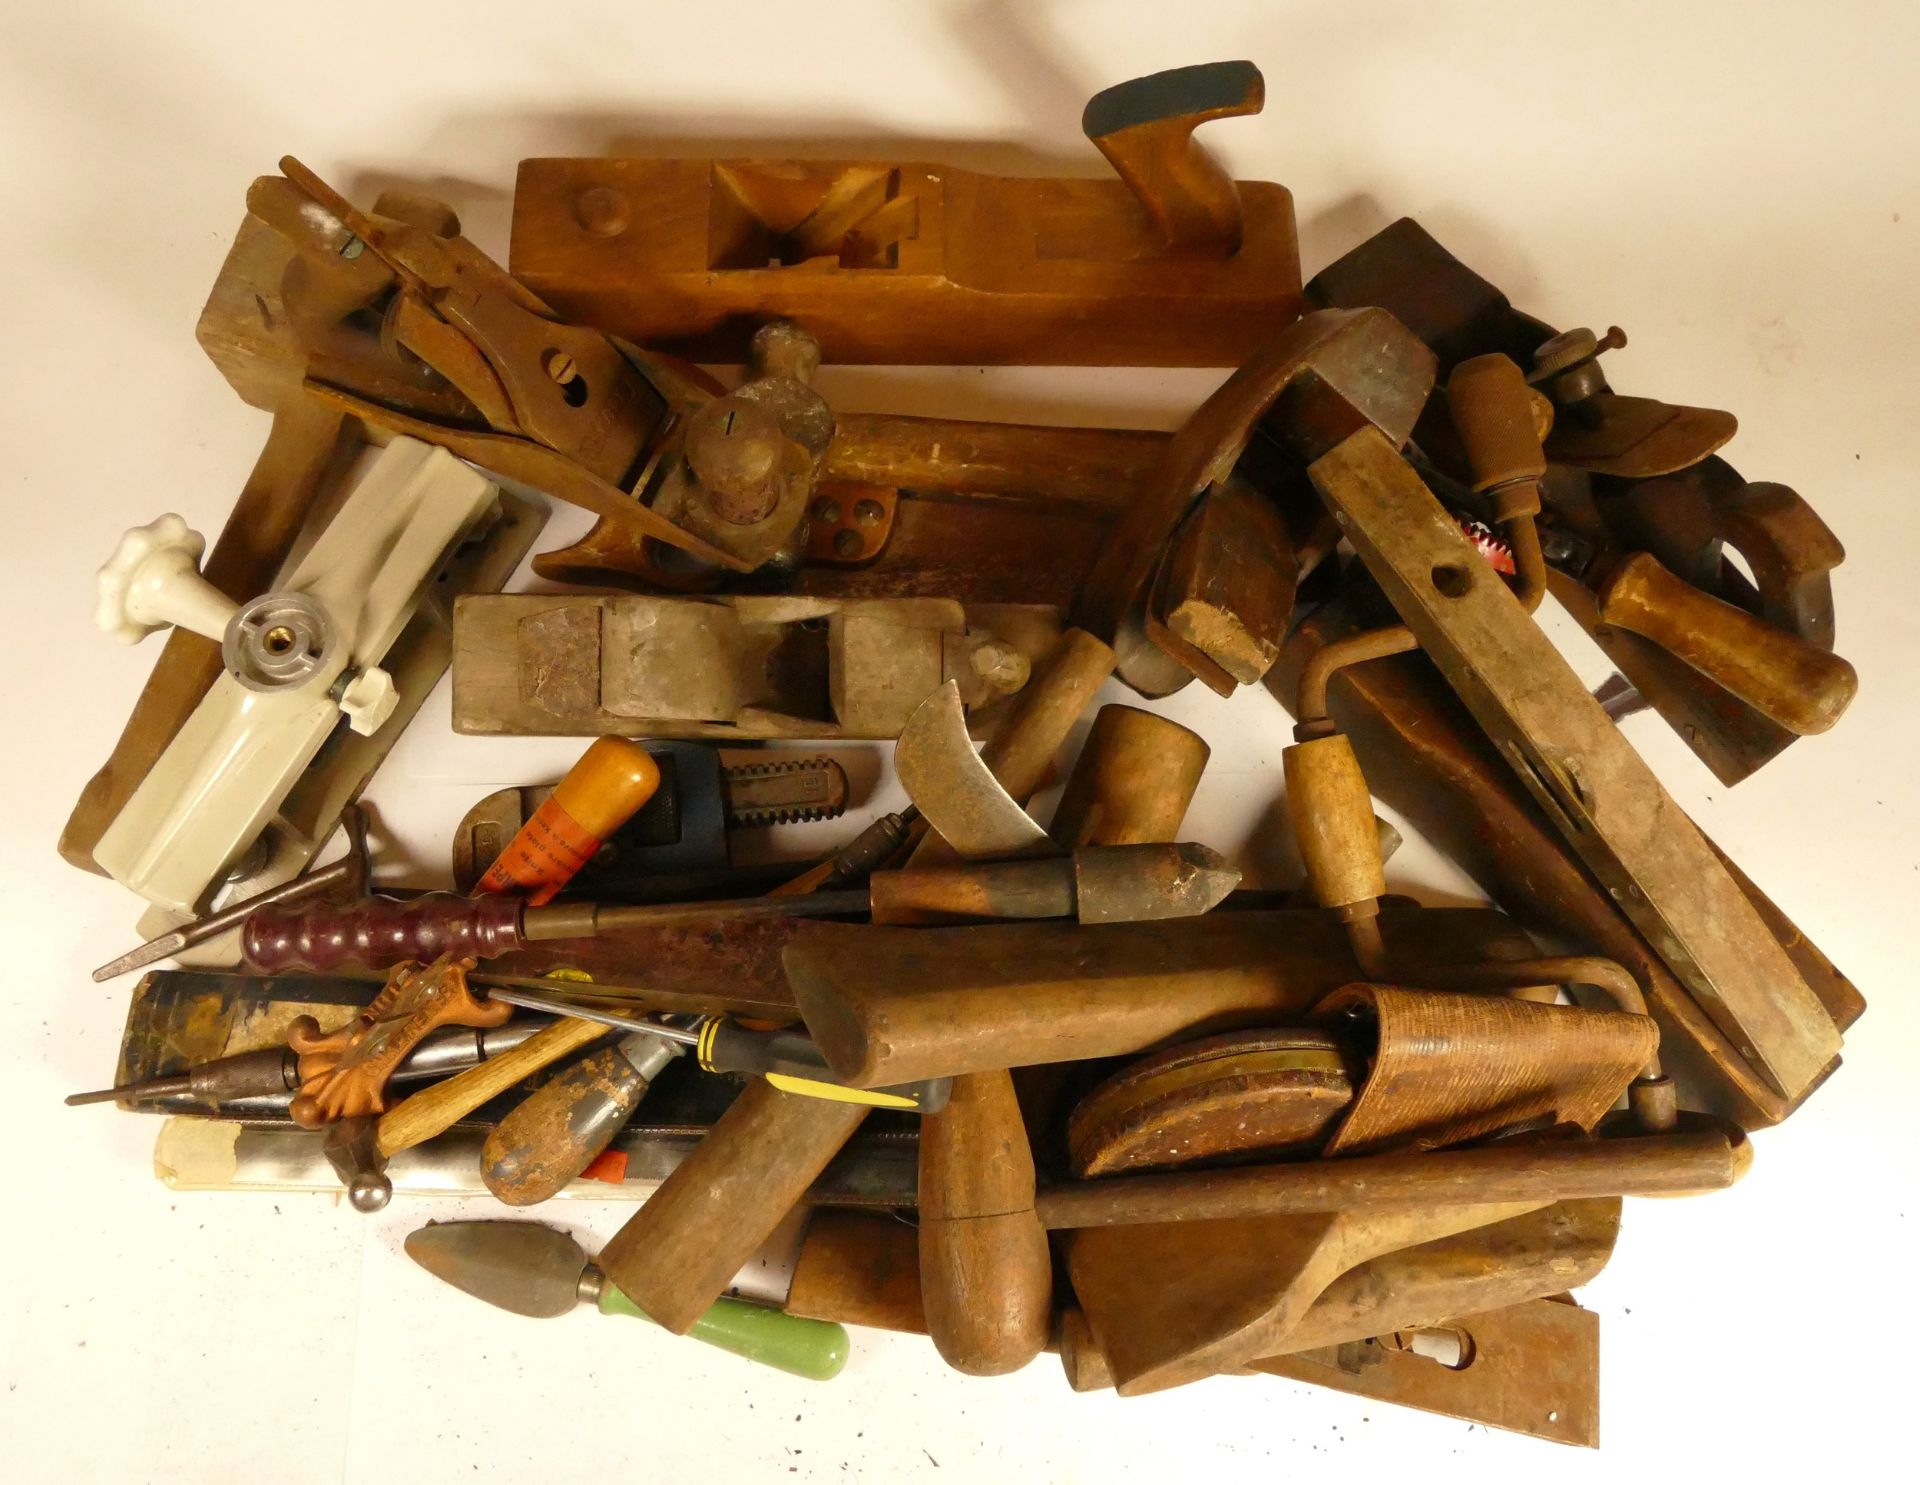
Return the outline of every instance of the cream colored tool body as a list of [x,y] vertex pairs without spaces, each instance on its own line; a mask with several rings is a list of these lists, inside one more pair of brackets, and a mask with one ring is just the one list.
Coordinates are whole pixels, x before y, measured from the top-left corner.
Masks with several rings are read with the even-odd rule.
[[449,453],[400,437],[391,442],[281,586],[244,604],[234,604],[194,571],[205,542],[173,514],[129,532],[100,574],[99,625],[129,643],[172,623],[220,640],[225,669],[98,843],[95,861],[114,878],[162,908],[190,913],[220,872],[251,844],[344,715],[354,731],[371,736],[389,718],[398,699],[393,680],[380,665],[450,554],[498,508],[498,488]]

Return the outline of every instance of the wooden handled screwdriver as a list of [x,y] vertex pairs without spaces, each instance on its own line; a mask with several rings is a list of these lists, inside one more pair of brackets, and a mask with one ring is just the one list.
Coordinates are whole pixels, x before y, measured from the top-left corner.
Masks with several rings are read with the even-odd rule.
[[509,1206],[530,1206],[551,1198],[599,1157],[626,1123],[660,1071],[683,1051],[679,1045],[649,1032],[633,1031],[609,1046],[594,1049],[561,1070],[517,1105],[490,1133],[482,1149],[481,1177],[492,1195]]

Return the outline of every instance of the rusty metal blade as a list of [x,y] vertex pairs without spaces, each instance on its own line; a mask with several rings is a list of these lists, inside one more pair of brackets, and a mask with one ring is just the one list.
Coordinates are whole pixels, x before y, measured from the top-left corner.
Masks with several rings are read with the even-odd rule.
[[998,781],[971,744],[956,681],[949,680],[917,708],[898,737],[895,752],[895,770],[912,800],[933,829],[965,858],[996,858],[1054,850],[1050,839]]

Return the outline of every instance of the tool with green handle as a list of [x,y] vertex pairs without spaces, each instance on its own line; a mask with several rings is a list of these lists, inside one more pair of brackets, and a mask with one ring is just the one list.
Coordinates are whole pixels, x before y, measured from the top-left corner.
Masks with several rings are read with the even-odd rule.
[[[608,1283],[577,1241],[565,1232],[536,1223],[513,1221],[459,1221],[430,1224],[409,1234],[404,1244],[409,1257],[436,1277],[503,1310],[537,1318],[559,1317],[584,1302],[593,1303],[602,1314],[650,1318],[615,1287]],[[687,1333],[693,1338],[769,1367],[810,1380],[830,1380],[841,1372],[850,1353],[847,1331],[838,1323],[803,1318],[741,1300],[721,1297],[710,1306]]]

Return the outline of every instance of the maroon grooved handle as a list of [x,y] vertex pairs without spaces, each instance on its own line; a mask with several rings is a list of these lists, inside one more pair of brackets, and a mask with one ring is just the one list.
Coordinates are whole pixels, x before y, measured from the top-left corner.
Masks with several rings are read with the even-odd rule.
[[263,908],[247,917],[242,936],[243,956],[251,967],[261,971],[330,970],[347,964],[384,969],[408,960],[429,962],[447,953],[484,959],[524,945],[520,927],[523,902],[510,896],[469,898],[449,893],[433,893],[408,900],[373,895],[351,903],[283,909]]

